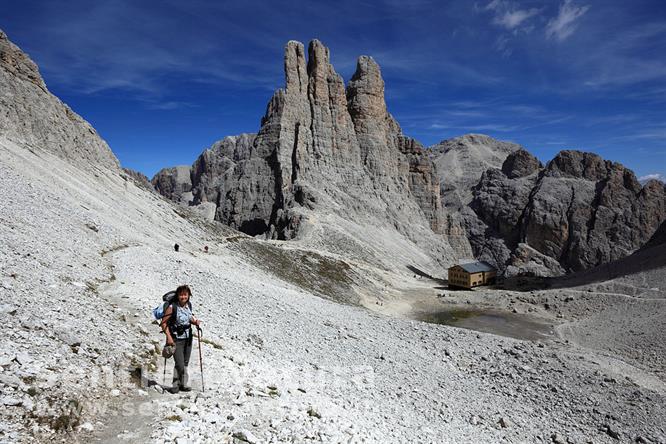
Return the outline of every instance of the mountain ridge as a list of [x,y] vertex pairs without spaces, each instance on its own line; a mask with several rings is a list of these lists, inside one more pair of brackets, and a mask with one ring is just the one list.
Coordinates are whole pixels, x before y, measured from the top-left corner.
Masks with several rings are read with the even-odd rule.
[[22,50],[12,43],[4,32],[0,29],[0,106],[6,111],[0,122],[0,133],[11,140],[28,145],[37,150],[46,150],[76,163],[82,167],[103,167],[118,171],[121,165],[105,141],[104,142],[91,125],[60,100],[49,92],[39,72],[37,65]]

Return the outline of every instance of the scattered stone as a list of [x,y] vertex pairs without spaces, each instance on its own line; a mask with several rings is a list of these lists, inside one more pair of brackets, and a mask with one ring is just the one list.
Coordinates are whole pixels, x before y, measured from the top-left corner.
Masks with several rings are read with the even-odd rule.
[[551,441],[555,444],[567,444],[567,442],[564,437],[560,434],[559,433],[555,433],[551,435]]
[[246,430],[239,430],[241,431],[234,432],[232,436],[233,436],[234,439],[251,444],[257,444],[260,442],[259,439],[254,436],[250,431]]
[[59,339],[63,341],[63,342],[71,347],[78,347],[82,344],[82,340],[74,333],[70,329],[62,328],[58,330],[57,329],[56,333]]
[[307,411],[307,414],[312,417],[314,417],[318,419],[321,419],[321,414],[311,406]]
[[[0,314],[4,314],[15,315],[17,311],[18,307],[15,306],[10,304],[0,304]],[[6,288],[4,285],[3,283],[3,287]],[[7,288],[10,289],[12,288]]]
[[78,426],[78,430],[83,431],[90,432],[94,431],[94,426],[89,422],[84,422],[84,423]]
[[29,397],[24,397],[22,401],[22,406],[25,410],[30,411],[32,410],[35,404]]
[[28,353],[24,352],[20,352],[18,353],[17,353],[14,359],[19,365],[24,366],[33,362],[33,359]]
[[16,376],[12,374],[2,373],[0,373],[0,384],[6,385],[7,386],[16,388],[20,386],[21,384],[21,380]]
[[0,401],[3,405],[8,406],[19,406],[23,403],[21,399],[10,396],[4,396]]
[[602,432],[603,431],[609,436],[614,439],[619,440],[620,438],[620,432],[613,426],[609,424],[604,424],[601,428]]

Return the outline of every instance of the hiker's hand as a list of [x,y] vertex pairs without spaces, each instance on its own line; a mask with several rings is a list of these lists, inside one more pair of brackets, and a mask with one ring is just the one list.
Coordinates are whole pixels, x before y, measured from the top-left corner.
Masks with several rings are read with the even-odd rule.
[[198,327],[200,327],[201,323],[201,320],[198,320],[198,319],[194,321],[194,324]]
[[167,346],[174,346],[175,344],[172,338],[167,338]]

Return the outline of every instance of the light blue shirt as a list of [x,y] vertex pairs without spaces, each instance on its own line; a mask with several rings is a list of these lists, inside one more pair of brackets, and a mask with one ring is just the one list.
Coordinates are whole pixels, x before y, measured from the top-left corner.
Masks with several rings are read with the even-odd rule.
[[176,327],[180,326],[184,326],[188,327],[182,335],[178,335],[177,332],[175,339],[188,339],[190,334],[190,330],[189,328],[191,323],[190,321],[193,315],[191,310],[188,305],[182,307],[177,304],[177,313],[175,325]]

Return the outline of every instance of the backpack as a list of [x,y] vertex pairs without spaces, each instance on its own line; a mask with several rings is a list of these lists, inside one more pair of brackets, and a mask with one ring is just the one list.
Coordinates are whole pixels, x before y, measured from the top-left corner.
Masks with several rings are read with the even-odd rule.
[[[176,292],[172,290],[164,294],[162,298],[163,302],[152,310],[153,318],[161,324],[161,320],[162,320],[169,306],[172,305],[172,314],[168,322],[170,330],[174,324],[176,319],[177,305],[177,301]],[[188,306],[191,311],[192,309],[192,305],[190,301],[188,301]]]

